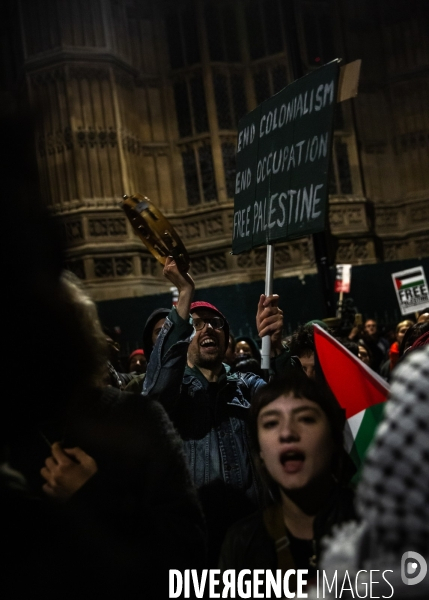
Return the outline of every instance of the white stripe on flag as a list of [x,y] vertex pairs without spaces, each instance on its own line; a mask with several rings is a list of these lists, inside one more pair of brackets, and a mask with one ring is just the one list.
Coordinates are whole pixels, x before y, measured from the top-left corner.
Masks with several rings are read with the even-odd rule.
[[408,285],[413,283],[417,283],[423,281],[423,276],[421,275],[416,277],[400,278],[400,280],[402,285]]
[[344,429],[344,446],[347,452],[350,453],[359,430],[365,413],[367,409],[366,408],[349,418]]

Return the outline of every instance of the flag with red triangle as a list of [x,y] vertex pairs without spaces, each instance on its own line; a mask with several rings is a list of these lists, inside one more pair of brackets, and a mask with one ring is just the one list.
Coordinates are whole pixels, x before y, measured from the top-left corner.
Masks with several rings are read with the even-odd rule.
[[389,394],[389,384],[319,325],[314,324],[314,337],[317,363],[319,364],[325,380],[337,400],[346,413],[347,424],[345,430],[345,444],[348,451],[357,468],[360,469],[367,450],[374,436],[375,431],[383,416],[384,406]]

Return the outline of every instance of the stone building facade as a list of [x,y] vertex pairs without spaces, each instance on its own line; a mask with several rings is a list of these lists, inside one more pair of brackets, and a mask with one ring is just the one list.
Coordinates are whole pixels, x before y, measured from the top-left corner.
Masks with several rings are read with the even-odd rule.
[[[96,301],[150,295],[167,289],[159,266],[134,233],[119,205],[123,195],[139,192],[148,196],[174,225],[192,256],[191,272],[200,288],[263,279],[265,271],[265,248],[234,256],[231,252],[237,120],[294,79],[288,33],[293,27],[299,42],[299,56],[305,73],[338,56],[346,62],[363,59],[358,98],[337,105],[330,188],[330,229],[336,240],[336,263],[369,264],[378,261],[429,256],[429,48],[426,2],[416,0],[83,0],[18,0],[9,2],[2,24],[2,98],[26,98],[41,116],[35,135],[42,196],[60,223],[66,240],[68,266],[85,281]],[[275,246],[275,277],[316,272],[311,237]]]

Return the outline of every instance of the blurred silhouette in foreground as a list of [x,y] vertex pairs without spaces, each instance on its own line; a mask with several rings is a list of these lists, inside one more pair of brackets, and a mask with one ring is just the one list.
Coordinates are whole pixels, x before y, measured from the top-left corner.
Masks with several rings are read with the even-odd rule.
[[[168,568],[198,568],[205,552],[204,524],[196,493],[185,464],[181,443],[162,407],[149,398],[143,404],[140,397],[110,386],[105,388],[107,352],[106,338],[98,320],[96,308],[77,278],[63,269],[63,251],[57,229],[37,197],[38,183],[31,150],[34,125],[32,118],[12,118],[0,122],[1,133],[9,152],[0,165],[3,200],[2,269],[7,310],[2,339],[7,349],[4,367],[13,385],[10,394],[3,394],[0,410],[0,509],[7,525],[2,534],[3,553],[1,590],[4,597],[85,598],[102,597],[107,599],[152,597],[167,598]],[[16,359],[24,344],[31,358],[24,369]]]

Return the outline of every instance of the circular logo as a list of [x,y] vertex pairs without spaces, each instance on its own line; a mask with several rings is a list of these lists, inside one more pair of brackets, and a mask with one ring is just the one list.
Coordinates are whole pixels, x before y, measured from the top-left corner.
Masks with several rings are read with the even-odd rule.
[[415,585],[421,582],[427,574],[427,564],[425,559],[418,552],[409,551],[402,554],[401,565],[401,577],[403,582],[407,585]]

